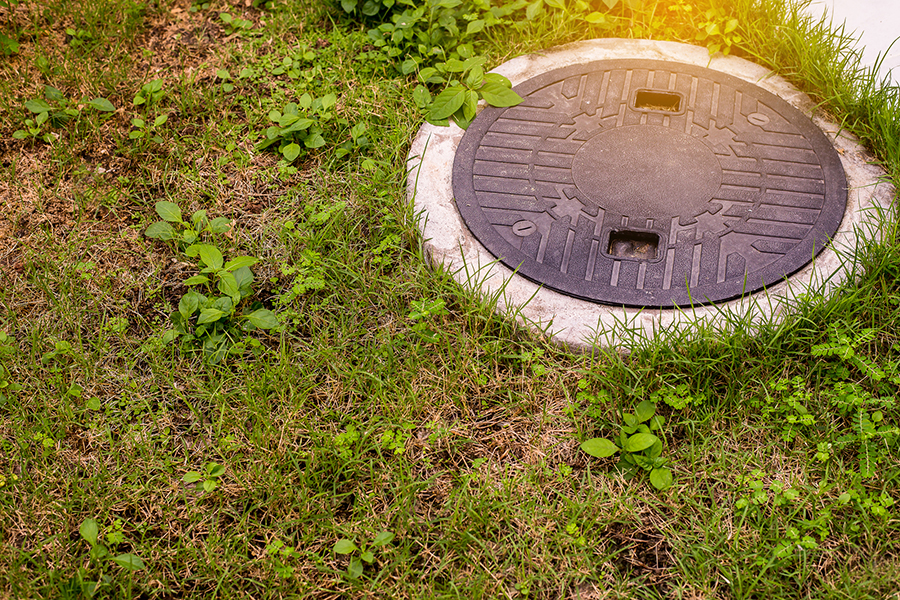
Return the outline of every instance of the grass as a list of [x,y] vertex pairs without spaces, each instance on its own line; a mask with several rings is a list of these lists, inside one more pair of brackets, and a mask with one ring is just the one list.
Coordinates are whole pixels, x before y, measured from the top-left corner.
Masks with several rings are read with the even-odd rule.
[[[500,315],[426,263],[405,193],[405,152],[424,115],[411,98],[416,83],[373,55],[367,28],[327,2],[278,2],[264,11],[246,3],[108,0],[80,2],[0,2],[0,24],[21,46],[0,64],[0,332],[0,393],[0,597],[81,598],[94,588],[100,598],[248,597],[539,598],[888,598],[900,587],[897,435],[864,438],[863,422],[896,429],[900,380],[900,253],[893,222],[885,222],[885,242],[862,249],[860,277],[830,299],[806,298],[783,321],[748,330],[669,336],[624,356],[608,351],[574,355]],[[851,37],[779,0],[736,0],[718,7],[739,20],[742,39],[732,52],[764,63],[794,82],[867,144],[892,178],[900,174],[898,93],[861,64]],[[257,302],[278,312],[283,328],[254,334],[262,348],[214,365],[160,340],[196,266],[169,244],[144,237],[160,199],[233,220],[233,229],[219,242],[228,255],[256,256]],[[704,0],[690,13],[667,10],[675,1],[614,8],[610,26],[591,25],[549,7],[529,22],[490,29],[481,47],[491,66],[524,52],[590,37],[615,36],[694,41]],[[328,145],[288,164],[254,148],[274,111],[305,93],[339,95],[329,133],[336,144],[350,139],[350,126],[365,122],[372,145],[339,159]],[[578,448],[583,439],[615,435],[625,413],[649,397],[659,405],[675,486],[657,493],[643,477],[625,481],[610,461],[591,458]],[[30,116],[23,103],[40,96],[50,84],[82,109],[77,120],[50,128],[52,142],[11,139]],[[397,534],[357,581],[346,576],[348,557],[332,552],[341,537],[368,544],[382,530]],[[134,571],[95,555],[78,530],[91,518],[111,556],[138,556],[145,567]],[[128,139],[135,116],[150,122],[162,114],[161,142]],[[186,472],[206,472],[209,462],[225,467],[211,492],[184,482]],[[165,96],[148,106],[132,104],[142,84],[161,78]],[[229,33],[219,14],[226,11],[253,24],[248,31]],[[94,97],[106,97],[118,110],[105,115],[83,106]],[[425,318],[410,317],[423,303],[445,303]],[[294,75],[276,72],[288,56]]]

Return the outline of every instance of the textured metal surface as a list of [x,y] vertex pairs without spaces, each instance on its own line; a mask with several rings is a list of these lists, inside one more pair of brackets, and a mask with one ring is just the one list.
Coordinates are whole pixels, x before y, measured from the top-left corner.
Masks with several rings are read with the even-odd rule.
[[457,149],[453,170],[453,191],[459,211],[470,230],[491,253],[525,277],[571,296],[603,303],[630,306],[667,307],[723,301],[772,285],[806,265],[838,229],[846,204],[846,181],[839,157],[827,138],[808,118],[781,99],[752,84],[717,71],[668,61],[606,60],[547,72],[514,88],[526,101],[512,108],[485,108],[470,126]]

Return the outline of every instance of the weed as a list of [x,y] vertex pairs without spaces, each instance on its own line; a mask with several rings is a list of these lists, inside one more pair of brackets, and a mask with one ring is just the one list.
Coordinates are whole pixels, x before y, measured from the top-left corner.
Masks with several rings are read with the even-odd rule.
[[661,401],[678,411],[692,405],[701,405],[705,403],[707,399],[707,395],[702,392],[693,392],[688,384],[682,383],[675,386],[665,386],[660,389],[653,392],[650,396],[651,401],[658,404]]
[[833,356],[856,367],[860,372],[876,381],[881,380],[885,375],[884,370],[858,353],[860,347],[873,341],[877,333],[876,329],[868,328],[856,334],[851,334],[845,324],[837,324],[829,332],[829,341],[823,344],[814,345],[811,350],[813,356],[828,357]]
[[365,134],[368,128],[367,123],[361,122],[352,126],[349,131],[350,139],[345,141],[335,149],[335,155],[339,158],[368,149],[371,144],[369,139]]
[[[19,52],[19,47],[18,36],[11,26],[8,31],[4,26],[4,30],[0,32],[0,56],[10,56]],[[19,3],[19,0],[0,0],[0,6],[4,6],[8,12],[9,15]],[[6,35],[10,33],[13,35]]]
[[350,424],[346,426],[345,431],[335,436],[333,440],[334,449],[337,455],[343,459],[348,459],[352,456],[353,448],[360,439],[361,435],[354,424]]
[[463,61],[452,57],[446,62],[422,70],[419,77],[427,83],[448,83],[447,87],[429,104],[423,93],[419,92],[420,98],[424,99],[423,107],[429,106],[428,121],[436,125],[447,125],[448,119],[452,117],[455,123],[465,130],[476,115],[478,101],[483,98],[489,105],[497,107],[511,107],[524,101],[512,88],[508,79],[498,73],[484,73],[482,66],[487,59],[480,56],[473,56]]
[[413,323],[412,330],[416,333],[419,338],[428,343],[438,343],[442,337],[433,329],[434,325],[432,322],[434,318],[449,314],[442,299],[428,300],[421,300],[412,302],[409,314],[409,318]]
[[192,0],[191,5],[188,10],[192,13],[210,9],[211,3],[200,0]]
[[[764,415],[780,425],[782,438],[789,442],[801,433],[816,444],[815,458],[820,462],[828,462],[832,457],[834,451],[850,447],[857,449],[859,474],[864,478],[871,478],[876,474],[878,465],[889,462],[895,442],[900,438],[900,429],[887,421],[884,411],[894,407],[895,403],[893,397],[876,397],[855,382],[829,382],[819,390],[818,401],[807,387],[807,382],[801,375],[789,380],[776,380],[768,386],[777,394],[767,394],[763,400],[754,399],[751,404],[762,409]],[[837,423],[836,429],[826,430],[826,438],[822,439],[822,429],[816,425],[825,422]],[[868,369],[878,369],[875,365],[865,362]]]
[[388,429],[383,432],[380,441],[381,448],[396,455],[401,455],[405,453],[406,449],[406,444],[412,436],[411,431],[416,428],[414,424],[406,423],[394,429]]
[[303,248],[298,259],[292,265],[285,264],[280,267],[282,275],[292,278],[289,289],[278,297],[278,303],[285,306],[290,304],[299,297],[311,291],[324,289],[326,285],[326,277],[321,254],[313,250]]
[[812,393],[807,389],[805,378],[796,375],[791,381],[779,380],[771,382],[769,388],[778,393],[777,395],[767,395],[762,401],[755,399],[751,403],[762,410],[762,414],[781,425],[781,436],[786,441],[791,441],[801,432],[815,425],[816,420],[806,407],[812,403]]
[[702,19],[698,26],[699,31],[696,36],[696,40],[703,43],[707,46],[710,56],[720,51],[725,55],[730,54],[732,47],[742,42],[742,38],[737,32],[739,20],[728,15],[720,8],[716,7],[705,11]]
[[[45,365],[65,365],[74,356],[71,344],[66,341],[63,340],[54,342],[54,349],[43,354],[41,358],[41,363]],[[55,366],[54,369],[61,370],[62,366]]]
[[581,449],[590,455],[599,458],[606,458],[620,452],[620,460],[617,467],[628,480],[633,477],[641,470],[648,471],[651,484],[658,490],[665,490],[673,484],[673,475],[667,465],[669,460],[662,457],[663,441],[652,432],[661,430],[665,418],[656,414],[656,405],[648,399],[638,404],[634,413],[622,413],[622,419],[625,424],[621,426],[617,444],[605,438],[593,438],[581,443]]
[[217,488],[219,479],[225,472],[225,467],[219,464],[212,462],[206,464],[202,473],[197,471],[190,471],[185,474],[182,479],[185,484],[196,484],[197,490],[201,489],[208,493],[212,492]]
[[82,28],[66,28],[65,33],[70,47],[75,48],[83,47],[89,43],[94,41],[94,36]]
[[21,391],[23,387],[12,380],[12,375],[4,363],[6,357],[14,355],[16,351],[13,338],[4,332],[0,331],[0,408],[8,401],[8,393]]
[[327,94],[320,98],[313,98],[308,94],[303,94],[298,103],[290,103],[285,106],[283,111],[271,111],[268,118],[279,125],[269,127],[265,133],[265,139],[257,145],[257,151],[276,146],[278,151],[288,163],[295,161],[307,149],[319,148],[327,144],[324,136],[326,124],[334,118],[333,110],[337,101],[337,95]]
[[165,201],[158,201],[155,206],[155,211],[164,220],[155,222],[145,230],[145,235],[149,238],[175,242],[178,249],[183,250],[196,242],[204,235],[213,236],[227,232],[232,227],[228,218],[220,217],[211,220],[207,219],[207,211],[199,210],[193,213],[189,221],[183,220],[181,209],[176,203]]
[[129,139],[134,140],[148,140],[160,144],[164,143],[162,137],[158,135],[158,130],[162,125],[166,123],[168,119],[168,115],[158,115],[151,124],[138,117],[132,118],[131,123],[134,128],[128,135]]
[[132,103],[136,106],[157,104],[164,96],[163,83],[162,79],[155,79],[144,84],[135,96]]
[[[522,1],[491,8],[488,3],[469,0],[426,0],[423,5],[407,8],[402,14],[393,14],[390,22],[385,22],[367,33],[386,61],[400,61],[398,69],[404,76],[417,72],[421,84],[414,90],[413,99],[420,108],[427,111],[429,121],[437,125],[446,125],[451,117],[464,130],[475,117],[478,101],[483,98],[490,106],[505,107],[517,105],[523,101],[511,88],[510,81],[498,74],[483,72],[486,57],[476,54],[475,43],[487,29],[508,21],[503,19],[525,5]],[[428,85],[445,87],[433,100]]]
[[234,89],[234,85],[231,81],[232,77],[229,71],[224,69],[216,69],[216,78],[222,81],[222,90],[226,93],[231,93]]
[[346,13],[360,15],[367,17],[371,17],[381,13],[383,14],[396,7],[403,6],[415,6],[410,0],[340,0],[340,6]]
[[286,562],[289,559],[298,558],[302,556],[297,550],[284,544],[281,540],[276,539],[270,543],[265,547],[266,554],[271,556],[273,564],[273,569],[278,576],[285,579],[290,578],[294,572],[294,568]]
[[[349,563],[347,569],[347,577],[354,580],[362,576],[364,569],[364,563],[371,564],[375,561],[375,556],[372,550],[364,544],[360,547],[355,544],[352,540],[343,538],[335,542],[334,549],[335,554],[350,555]],[[395,538],[395,534],[388,531],[383,531],[375,536],[370,545],[372,549],[385,547]]]
[[[148,237],[184,243],[183,252],[186,257],[198,259],[200,272],[186,279],[183,284],[204,290],[210,297],[195,289],[188,291],[179,302],[178,309],[169,316],[174,327],[163,334],[162,343],[167,344],[180,340],[181,349],[200,348],[210,364],[220,363],[228,354],[238,355],[249,349],[255,352],[261,351],[261,342],[246,335],[256,329],[271,329],[280,325],[274,313],[253,300],[254,275],[250,269],[259,259],[248,256],[238,256],[226,262],[221,250],[213,243],[196,243],[204,233],[216,234],[227,230],[230,225],[227,220],[208,220],[204,210],[193,214],[190,223],[183,221],[181,210],[175,203],[161,201],[156,204],[156,212],[164,221],[153,223],[145,233]],[[182,228],[180,232],[174,230],[173,223]]]
[[523,6],[525,2],[513,2],[503,6],[490,8],[488,3],[475,0],[424,0],[420,5],[408,8],[401,13],[391,15],[390,20],[369,31],[367,36],[388,61],[400,61],[399,71],[405,75],[441,62],[445,63],[451,59],[471,58],[474,54],[473,44],[486,30],[505,22],[504,18]]
[[219,19],[223,24],[226,35],[231,35],[235,33],[248,33],[252,31],[253,27],[253,23],[248,20],[232,16],[230,13],[224,12],[219,14]]
[[[98,522],[91,518],[84,520],[79,528],[79,533],[81,537],[90,547],[88,554],[89,567],[79,567],[74,575],[64,584],[63,588],[69,597],[82,597],[91,598],[104,589],[112,586],[113,580],[103,567],[108,561],[118,566],[128,572],[135,572],[145,569],[146,565],[140,557],[131,553],[127,553],[111,556],[109,549],[100,542],[99,534],[100,530]],[[118,529],[115,528],[107,534],[107,541],[114,546],[122,543],[125,539],[122,533],[120,520]]]
[[[24,123],[26,129],[21,129],[14,132],[12,138],[22,140],[30,138],[34,140],[40,139],[46,143],[52,143],[57,136],[47,129],[63,127],[79,117],[81,113],[76,104],[65,97],[60,90],[49,85],[44,87],[44,99],[35,98],[24,102],[24,108],[35,115],[34,119],[26,119]],[[101,112],[110,113],[115,111],[114,107],[106,98],[96,98],[85,104],[89,107]]]

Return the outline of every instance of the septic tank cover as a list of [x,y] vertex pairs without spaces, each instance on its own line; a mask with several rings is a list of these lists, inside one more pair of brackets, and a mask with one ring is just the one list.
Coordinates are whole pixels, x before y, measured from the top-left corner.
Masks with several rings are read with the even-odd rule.
[[610,59],[551,70],[513,88],[526,100],[515,108],[485,108],[466,131],[455,154],[452,182],[456,205],[468,228],[491,253],[522,276],[571,296],[602,303],[627,306],[670,307],[726,301],[772,285],[802,268],[824,247],[841,223],[847,199],[847,185],[840,158],[829,140],[807,117],[780,98],[752,84],[718,71],[669,61]]

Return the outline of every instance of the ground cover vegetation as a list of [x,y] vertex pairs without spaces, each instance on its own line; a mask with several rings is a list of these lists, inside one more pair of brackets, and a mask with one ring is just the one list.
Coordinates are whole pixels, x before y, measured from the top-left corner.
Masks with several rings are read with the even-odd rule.
[[393,598],[887,598],[900,587],[898,424],[900,420],[900,251],[894,219],[884,219],[884,241],[860,249],[859,278],[832,299],[804,298],[777,324],[675,333],[625,356],[603,350],[576,356],[492,310],[497,298],[477,298],[427,266],[405,191],[406,152],[420,122],[470,123],[480,99],[499,106],[518,102],[507,82],[487,71],[507,58],[557,44],[597,37],[668,39],[755,59],[794,82],[865,143],[895,180],[900,171],[899,93],[860,65],[851,35],[780,0],[159,0],[0,0],[0,501],[0,596],[25,598],[378,597]]

